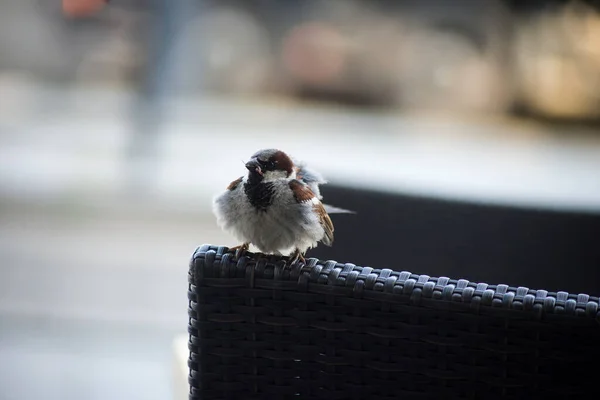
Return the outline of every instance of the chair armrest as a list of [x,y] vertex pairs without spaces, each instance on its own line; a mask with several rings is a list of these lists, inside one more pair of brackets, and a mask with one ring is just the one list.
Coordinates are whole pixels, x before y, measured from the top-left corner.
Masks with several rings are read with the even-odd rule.
[[381,269],[310,259],[303,265],[286,266],[286,258],[249,253],[236,262],[227,248],[204,245],[196,250],[190,263],[189,278],[190,399],[329,398],[405,398],[439,396],[446,398],[471,398],[564,396],[571,398],[597,389],[595,380],[583,378],[591,373],[589,368],[600,359],[600,311],[597,297],[481,283]]

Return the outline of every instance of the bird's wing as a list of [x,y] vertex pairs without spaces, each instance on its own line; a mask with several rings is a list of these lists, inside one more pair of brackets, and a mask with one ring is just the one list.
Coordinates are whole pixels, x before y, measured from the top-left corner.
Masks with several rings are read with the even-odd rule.
[[[299,161],[295,163],[296,167],[296,173],[297,179],[306,184],[320,201],[322,198],[319,186],[321,184],[326,184],[327,182],[322,175],[315,171],[309,168],[308,169],[303,162]],[[323,205],[328,214],[339,214],[343,213],[352,214],[356,214],[356,212],[331,205],[327,204],[323,204]]]
[[333,245],[334,235],[333,237],[334,228],[333,224],[325,208],[319,199],[308,185],[299,180],[295,179],[289,182],[289,186],[293,193],[294,197],[298,203],[312,203],[313,209],[317,215],[320,223],[324,230],[324,236],[321,241],[326,245],[329,246]]
[[308,185],[311,190],[315,195],[318,199],[322,199],[320,192],[319,185],[327,183],[323,176],[316,171],[306,167],[305,162],[299,161],[295,162],[296,170],[296,178],[302,182]]

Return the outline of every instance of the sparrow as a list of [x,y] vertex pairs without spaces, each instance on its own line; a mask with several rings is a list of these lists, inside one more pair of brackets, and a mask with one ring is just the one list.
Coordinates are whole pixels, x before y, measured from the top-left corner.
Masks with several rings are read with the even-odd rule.
[[288,251],[291,263],[298,261],[305,262],[304,256],[309,248],[314,248],[320,242],[327,246],[332,246],[334,239],[334,226],[328,213],[354,213],[345,209],[323,204],[319,185],[327,183],[319,173],[309,168],[302,162],[294,160],[283,151],[276,149],[262,149],[255,153],[245,165],[248,173],[231,182],[224,192],[214,198],[213,209],[218,225],[241,241],[241,245],[233,247],[229,251],[235,251],[237,259],[247,251],[251,243],[263,253],[281,255]]

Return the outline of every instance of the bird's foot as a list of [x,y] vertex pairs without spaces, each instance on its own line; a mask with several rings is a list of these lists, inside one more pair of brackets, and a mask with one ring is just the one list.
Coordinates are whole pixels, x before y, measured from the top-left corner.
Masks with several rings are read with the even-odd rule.
[[245,254],[249,249],[250,243],[246,242],[238,246],[233,247],[229,249],[229,252],[235,252],[235,260],[238,260],[245,255]]
[[303,254],[302,253],[299,249],[295,249],[290,255],[290,265],[292,265],[298,261],[304,264],[306,264],[306,261]]

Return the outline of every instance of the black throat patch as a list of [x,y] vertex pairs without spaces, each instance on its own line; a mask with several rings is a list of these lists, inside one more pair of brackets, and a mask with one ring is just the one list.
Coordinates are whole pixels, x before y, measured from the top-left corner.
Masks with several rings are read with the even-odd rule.
[[272,204],[274,188],[272,183],[260,183],[246,182],[244,185],[244,191],[251,205],[257,209],[262,211],[266,211],[267,207]]

